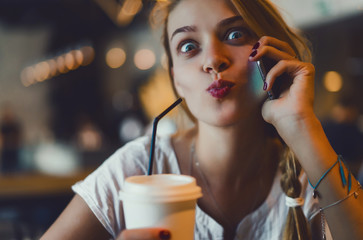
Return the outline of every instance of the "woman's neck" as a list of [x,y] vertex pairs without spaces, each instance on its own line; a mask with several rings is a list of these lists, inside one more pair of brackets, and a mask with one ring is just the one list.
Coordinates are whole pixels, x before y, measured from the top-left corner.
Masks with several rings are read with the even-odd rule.
[[196,131],[195,140],[196,155],[206,174],[210,174],[214,176],[218,176],[218,179],[222,181],[232,181],[236,184],[236,178],[240,178],[241,182],[261,171],[261,167],[267,164],[272,160],[270,155],[274,152],[275,144],[271,139],[266,136],[263,122],[257,121],[254,118],[254,121],[250,120],[236,125],[222,128],[208,125],[200,122]]

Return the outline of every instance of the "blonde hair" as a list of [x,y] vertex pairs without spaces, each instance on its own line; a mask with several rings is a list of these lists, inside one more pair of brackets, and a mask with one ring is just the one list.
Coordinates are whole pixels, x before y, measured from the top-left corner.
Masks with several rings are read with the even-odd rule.
[[296,53],[298,58],[299,59],[306,62],[311,62],[312,54],[311,56],[310,46],[309,42],[303,37],[295,32],[298,30],[293,30],[289,27],[281,16],[277,9],[270,1],[266,0],[231,0],[231,1],[244,20],[247,24],[257,36],[259,38],[263,36],[270,36],[286,42],[291,46]]
[[[264,36],[271,36],[286,42],[291,46],[297,55],[297,58],[306,62],[310,62],[312,57],[308,41],[294,30],[287,25],[274,5],[269,0],[230,0],[230,1],[250,28],[255,34],[257,38]],[[299,178],[301,167],[291,150],[285,145],[284,158],[283,156],[279,164],[282,174],[280,183],[283,190],[286,195],[292,198],[296,198],[300,196],[301,190],[301,185]],[[311,239],[310,230],[301,207],[290,207],[286,221],[283,237],[284,240],[299,239]],[[168,61],[170,78],[172,79],[171,70],[173,64],[169,46],[167,27],[168,15],[172,9],[182,0],[170,0],[159,3],[153,10],[151,16],[151,24],[156,25],[163,24],[163,34],[162,39]],[[190,118],[194,121],[194,116],[191,114],[186,105],[182,106]],[[270,125],[266,123],[266,128],[269,129]],[[174,93],[177,95],[174,85],[173,86]],[[272,136],[276,137],[276,131]]]
[[[300,197],[301,191],[301,184],[299,180],[299,176],[301,171],[301,166],[293,153],[289,148],[285,148],[285,155],[280,162],[279,166],[282,174],[280,181],[281,188],[288,197],[292,198],[296,198]],[[308,226],[306,218],[303,212],[301,206],[297,207],[290,207],[288,213],[286,221],[283,235],[283,239],[286,240],[296,239],[299,240],[311,239],[311,235],[309,226]]]

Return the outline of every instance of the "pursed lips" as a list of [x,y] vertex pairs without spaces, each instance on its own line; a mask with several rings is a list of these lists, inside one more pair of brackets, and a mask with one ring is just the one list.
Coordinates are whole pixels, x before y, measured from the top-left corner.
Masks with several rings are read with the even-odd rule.
[[226,96],[227,96],[231,89],[235,84],[235,83],[225,80],[220,79],[212,82],[212,84],[205,90],[208,92],[214,97],[220,99]]

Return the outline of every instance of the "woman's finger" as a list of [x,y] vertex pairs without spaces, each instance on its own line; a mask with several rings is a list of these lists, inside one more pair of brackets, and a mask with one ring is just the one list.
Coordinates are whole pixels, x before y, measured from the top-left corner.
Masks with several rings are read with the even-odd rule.
[[262,58],[262,57],[266,57],[275,60],[276,62],[282,60],[293,60],[295,59],[295,55],[291,55],[291,54],[284,51],[282,51],[274,47],[270,46],[260,46],[259,48],[252,50],[250,57],[250,61],[256,61]]
[[[306,63],[298,61],[285,60],[281,60],[269,71],[266,77],[266,82],[267,86],[266,91],[272,90],[271,89],[276,79],[283,74],[286,73],[295,81],[295,78],[297,78],[309,77],[304,79],[309,79],[313,80],[315,78],[313,78],[315,71],[313,65],[309,63]],[[313,82],[307,84],[313,84]]]
[[160,228],[143,228],[141,229],[130,229],[122,231],[122,232],[117,239],[118,240],[164,240],[171,239],[171,234],[168,230]]
[[[291,78],[291,86],[280,94],[278,98],[271,101],[267,101],[263,104],[262,111],[262,115],[265,121],[270,123],[277,127],[279,124],[280,128],[287,122],[280,121],[283,119],[289,119],[289,117],[298,118],[309,115],[313,111],[314,93],[314,75],[315,71],[313,65],[309,63],[299,62],[301,61],[280,60],[270,71],[267,76],[266,81],[267,86],[266,91],[270,91],[276,82],[276,78],[280,76],[284,73],[287,73]],[[289,80],[287,79],[277,79],[280,80]]]
[[296,54],[292,47],[286,42],[280,40],[276,38],[268,36],[262,36],[258,42],[260,43],[260,46],[270,46],[280,50],[281,51],[285,52],[292,56],[296,56]]

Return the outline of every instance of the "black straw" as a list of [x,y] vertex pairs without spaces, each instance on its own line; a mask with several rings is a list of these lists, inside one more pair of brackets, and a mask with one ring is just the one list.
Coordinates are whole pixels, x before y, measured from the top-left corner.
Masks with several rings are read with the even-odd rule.
[[157,129],[157,125],[160,119],[163,117],[175,107],[180,103],[183,101],[181,100],[183,99],[179,98],[170,106],[159,115],[158,116],[154,118],[153,124],[153,128],[151,142],[150,155],[148,171],[148,175],[152,175],[153,163],[154,154],[155,140],[156,133]]

